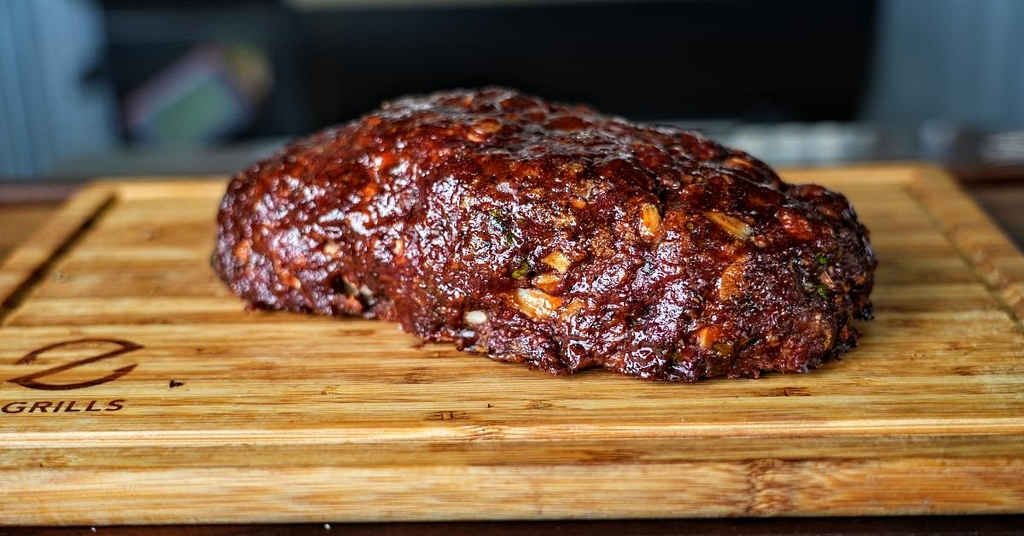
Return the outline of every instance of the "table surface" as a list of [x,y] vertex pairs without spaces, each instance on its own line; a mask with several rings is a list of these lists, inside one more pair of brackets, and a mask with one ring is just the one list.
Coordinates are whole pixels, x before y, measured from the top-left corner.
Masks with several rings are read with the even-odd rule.
[[[188,534],[216,534],[267,533],[294,534],[320,531],[324,533],[428,535],[441,534],[552,534],[568,535],[601,533],[657,535],[666,534],[862,534],[911,532],[938,534],[1018,534],[1024,531],[1024,515],[1004,516],[907,517],[895,518],[805,518],[597,521],[477,523],[410,523],[381,525],[361,524],[310,524],[250,526],[198,526],[189,528]],[[63,202],[77,187],[75,183],[59,184],[48,183],[44,186],[29,184],[0,185],[0,261],[53,215]],[[1024,175],[987,175],[973,172],[957,175],[965,178],[962,185],[1021,249],[1024,244]],[[183,527],[163,527],[39,528],[0,529],[0,533],[37,534],[178,534]]]

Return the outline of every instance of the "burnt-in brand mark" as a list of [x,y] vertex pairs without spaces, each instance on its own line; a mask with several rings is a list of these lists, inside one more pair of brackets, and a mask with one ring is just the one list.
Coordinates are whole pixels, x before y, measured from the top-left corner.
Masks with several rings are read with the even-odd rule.
[[8,380],[13,383],[32,389],[53,391],[79,389],[102,384],[115,380],[131,372],[138,364],[132,364],[119,368],[102,377],[86,381],[67,384],[46,383],[38,380],[52,375],[131,352],[144,347],[134,342],[118,339],[90,338],[62,342],[50,345],[33,351],[26,355],[14,364],[19,365],[29,365],[35,362],[38,357],[49,352],[62,348],[86,345],[94,343],[106,343],[116,345],[116,349],[94,356],[80,359],[64,364],[33,373]]
[[104,402],[99,400],[90,400],[86,401],[78,400],[40,400],[32,401],[22,400],[10,402],[0,406],[0,413],[8,414],[35,413],[53,414],[64,413],[116,412],[124,408],[125,399],[118,399]]

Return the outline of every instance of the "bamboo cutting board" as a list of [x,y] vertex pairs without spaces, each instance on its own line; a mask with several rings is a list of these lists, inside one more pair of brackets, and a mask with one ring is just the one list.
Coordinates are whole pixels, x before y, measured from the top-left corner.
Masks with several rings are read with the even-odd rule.
[[789,182],[818,182],[846,193],[868,226],[880,260],[874,297],[876,320],[859,325],[864,335],[858,349],[812,373],[684,384],[652,384],[598,370],[563,378],[458,352],[448,345],[422,345],[390,323],[246,311],[209,269],[215,212],[225,181],[96,183],[77,196],[35,238],[10,256],[0,273],[0,522],[8,524],[69,524],[349,520],[403,520],[1024,512],[1024,259],[950,179],[932,167],[902,165],[787,172]]

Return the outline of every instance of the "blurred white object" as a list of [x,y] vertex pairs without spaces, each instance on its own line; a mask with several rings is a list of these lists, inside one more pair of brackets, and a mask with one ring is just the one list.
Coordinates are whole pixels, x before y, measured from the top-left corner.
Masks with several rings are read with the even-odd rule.
[[1024,131],[1011,131],[991,134],[983,140],[980,151],[983,162],[996,165],[1017,164],[1024,162]]
[[823,122],[813,123],[752,124],[738,126],[729,131],[711,134],[727,145],[740,149],[765,160],[774,165],[827,165],[890,156],[881,152],[882,139],[878,130],[869,125]]

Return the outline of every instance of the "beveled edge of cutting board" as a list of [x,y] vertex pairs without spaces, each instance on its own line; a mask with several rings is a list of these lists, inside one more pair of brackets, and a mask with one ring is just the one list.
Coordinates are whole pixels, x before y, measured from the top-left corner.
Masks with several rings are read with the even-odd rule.
[[115,183],[96,181],[89,184],[73,195],[50,220],[24,242],[16,247],[0,265],[0,330],[11,315],[63,254],[71,250],[76,242],[87,233],[92,223],[114,202],[116,195]]
[[[1019,330],[1024,331],[1024,299],[1019,282],[1007,274],[1005,269],[1010,262],[1018,267],[1024,267],[1024,257],[1011,240],[964,190],[943,170],[935,166],[922,165],[914,179],[908,183],[908,189],[911,194],[961,256],[965,263],[972,268],[996,302],[1000,304]],[[1014,256],[1007,256],[995,250],[1013,251]]]
[[92,225],[117,201],[152,198],[207,196],[212,190],[218,193],[224,190],[227,176],[188,177],[168,176],[161,177],[99,178],[87,183],[70,198],[45,225],[41,227],[0,262],[0,330],[5,325],[8,319],[56,263],[68,252],[73,249],[78,240],[87,234]]

